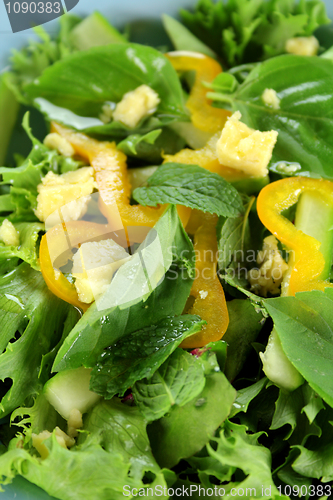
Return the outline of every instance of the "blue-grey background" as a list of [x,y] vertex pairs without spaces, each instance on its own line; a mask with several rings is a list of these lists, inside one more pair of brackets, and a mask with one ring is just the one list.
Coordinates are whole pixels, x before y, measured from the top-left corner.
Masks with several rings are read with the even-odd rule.
[[[172,15],[176,15],[180,7],[190,7],[196,4],[198,0],[80,0],[76,7],[70,12],[77,15],[87,15],[95,10],[99,10],[109,19],[111,23],[120,28],[124,27],[127,23],[133,23],[133,29],[137,38],[144,40],[147,34],[147,30],[155,30],[158,35],[159,28],[153,23],[159,19],[162,13],[167,13]],[[12,48],[18,49],[26,44],[27,40],[35,36],[33,30],[29,29],[18,33],[13,34],[5,8],[4,3],[0,1],[0,72],[4,70],[8,65],[8,58]],[[5,492],[0,494],[2,500],[51,500],[47,494],[21,478],[17,478],[12,484],[7,487]],[[58,19],[42,25],[49,33],[57,34]],[[333,0],[326,0],[328,16],[333,20]],[[151,33],[148,38],[152,38]]]

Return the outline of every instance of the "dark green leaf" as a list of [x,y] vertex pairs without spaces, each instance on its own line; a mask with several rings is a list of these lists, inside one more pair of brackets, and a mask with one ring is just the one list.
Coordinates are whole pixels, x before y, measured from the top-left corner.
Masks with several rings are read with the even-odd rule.
[[152,377],[136,382],[132,389],[135,400],[140,410],[148,421],[156,420],[164,416],[170,409],[174,405],[183,406],[198,395],[203,389],[205,382],[204,372],[199,360],[185,351],[177,348],[173,353],[154,374]]
[[264,300],[264,304],[272,318],[284,351],[288,358],[309,384],[327,403],[333,406],[333,379],[331,375],[333,358],[333,332],[332,328],[333,290],[326,287],[325,292],[317,291],[297,293],[295,297],[282,297]]
[[233,380],[241,369],[247,357],[252,350],[252,344],[256,339],[260,331],[265,320],[260,312],[257,312],[249,300],[244,300],[236,299],[228,302],[229,321],[229,325],[223,339],[228,344],[227,351],[227,358],[226,362],[225,373],[229,380]]
[[267,377],[262,378],[262,379],[246,388],[237,391],[237,395],[235,400],[230,415],[230,417],[236,416],[235,415],[240,412],[247,412],[249,405],[253,400],[262,390],[266,386],[267,382]]
[[235,396],[235,391],[221,372],[218,372],[206,378],[206,384],[202,392],[195,398],[184,406],[174,406],[167,415],[149,425],[147,429],[154,455],[160,466],[171,467],[177,464],[180,459],[190,457],[205,446],[216,430],[228,416]]
[[117,341],[101,354],[91,374],[90,389],[110,400],[116,394],[124,395],[127,389],[133,385],[136,381],[151,377],[185,338],[200,331],[204,323],[198,316],[185,315],[173,318],[169,317],[162,319],[158,323],[136,331]]
[[210,172],[203,168],[196,165],[187,165],[175,163],[166,163],[158,168],[158,169],[148,180],[148,187],[143,187],[135,189],[132,196],[142,205],[156,206],[158,204],[169,203],[183,205],[206,212],[215,213],[221,216],[232,217],[238,216],[243,211],[243,206],[242,201],[236,189],[230,184],[217,174]]
[[143,135],[135,134],[129,136],[121,142],[117,144],[117,148],[123,151],[127,155],[129,154],[135,156],[137,155],[137,148],[140,143],[145,142],[149,144],[154,144],[156,140],[160,135],[162,131],[162,129],[156,130]]

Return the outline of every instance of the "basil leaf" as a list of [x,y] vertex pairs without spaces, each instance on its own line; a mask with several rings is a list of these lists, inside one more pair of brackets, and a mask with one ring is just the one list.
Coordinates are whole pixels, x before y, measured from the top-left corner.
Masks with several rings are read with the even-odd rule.
[[[105,102],[119,102],[125,93],[133,90],[144,83],[155,90],[161,100],[152,122],[146,126],[145,131],[154,129],[178,119],[188,120],[188,115],[184,107],[182,89],[176,72],[169,61],[159,52],[153,48],[141,45],[124,43],[91,48],[86,51],[74,53],[45,70],[39,79],[25,87],[25,92],[30,99],[42,98],[61,108],[65,108],[83,117],[98,117]],[[125,136],[130,134],[128,128],[116,122],[105,125],[101,121],[99,125],[83,128],[87,131],[98,133],[112,133]],[[143,133],[139,127],[130,133]],[[66,123],[66,119],[59,117],[61,122]]]
[[196,165],[187,165],[176,163],[167,163],[160,166],[157,170],[148,180],[148,187],[141,187],[134,190],[133,195],[134,199],[142,205],[156,206],[158,204],[169,203],[183,205],[195,209],[230,217],[237,217],[243,210],[243,206],[241,198],[236,189],[230,184],[217,174],[210,172],[203,168]]
[[185,315],[173,318],[169,317],[162,319],[158,323],[136,331],[119,340],[100,355],[96,365],[93,369],[91,375],[90,389],[107,399],[111,399],[116,394],[123,396],[127,389],[133,385],[136,381],[152,376],[155,372],[185,338],[200,331],[204,323],[198,316]]
[[180,349],[176,349],[173,353],[151,377],[136,382],[132,389],[135,400],[141,412],[145,417],[149,421],[157,420],[167,413],[173,405],[183,406],[198,395],[203,390],[205,383],[205,378],[203,369],[199,360],[194,356]]
[[[193,246],[181,224],[175,207],[170,207],[156,224],[154,229],[157,233],[162,248],[166,255],[163,263],[166,273],[163,280],[152,289],[147,288],[147,279],[145,273],[137,274],[137,270],[131,260],[119,269],[105,295],[101,297],[100,301],[106,300],[106,308],[98,308],[96,303],[92,304],[67,338],[59,351],[53,368],[57,371],[69,368],[75,368],[83,365],[93,367],[97,359],[103,350],[124,336],[137,330],[155,323],[167,316],[181,314],[185,306],[193,282],[195,261]],[[153,252],[146,260],[151,260],[150,265],[161,264],[159,255]],[[127,301],[126,305],[117,305],[123,296]],[[145,288],[141,293],[137,293],[141,286]],[[133,272],[137,280],[133,281]],[[162,273],[160,267],[158,277]]]
[[333,407],[333,381],[332,374],[333,352],[333,290],[326,287],[325,292],[317,291],[296,293],[296,297],[282,297],[264,300],[264,304],[272,318],[284,352],[288,358],[309,384],[329,405]]
[[[272,161],[298,162],[301,166],[300,172],[307,175],[311,174],[333,180],[333,172],[331,158],[331,139],[333,132],[333,121],[332,114],[333,106],[332,83],[333,61],[317,57],[305,57],[293,55],[284,55],[267,61],[257,66],[235,93],[228,97],[234,110],[239,110],[242,114],[242,120],[251,127],[262,131],[274,129],[279,132],[278,139],[274,149]],[[262,99],[263,91],[268,88],[274,89],[280,101],[280,108],[276,110],[265,105]],[[212,98],[215,94],[209,94]]]

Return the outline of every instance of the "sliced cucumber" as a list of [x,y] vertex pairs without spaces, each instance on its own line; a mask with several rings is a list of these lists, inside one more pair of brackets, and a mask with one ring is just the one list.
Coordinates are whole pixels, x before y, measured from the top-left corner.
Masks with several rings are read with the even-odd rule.
[[76,49],[81,50],[86,50],[92,47],[106,45],[113,43],[124,43],[127,41],[125,37],[118,32],[107,20],[107,19],[98,12],[94,12],[77,25],[72,31],[70,36],[72,42]]
[[268,341],[265,352],[259,354],[263,363],[263,370],[267,377],[277,386],[287,391],[293,391],[303,384],[304,378],[292,364],[284,353],[280,340],[275,329],[273,329]]
[[81,368],[65,370],[57,374],[46,383],[44,387],[44,392],[45,396],[49,402],[63,418],[68,419],[72,410],[75,409],[79,410],[82,414],[88,411],[100,399],[99,395],[89,390],[90,379],[91,375],[91,369]]

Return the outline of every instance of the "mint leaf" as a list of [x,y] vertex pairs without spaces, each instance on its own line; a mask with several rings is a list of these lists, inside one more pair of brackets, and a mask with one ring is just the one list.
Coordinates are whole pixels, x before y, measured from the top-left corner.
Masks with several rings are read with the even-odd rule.
[[333,290],[326,287],[325,292],[317,291],[296,293],[296,297],[282,297],[264,300],[264,304],[272,318],[284,351],[288,358],[309,384],[329,405],[333,407],[333,379],[331,375],[333,359],[333,330],[332,326],[333,318]]
[[134,199],[142,205],[154,206],[165,203],[177,204],[211,213],[215,213],[220,216],[235,217],[239,215],[243,210],[243,205],[240,196],[234,187],[217,174],[210,172],[203,168],[196,165],[187,165],[175,163],[167,163],[160,166],[157,170],[148,180],[148,187],[141,187],[134,190],[133,195]]
[[203,369],[199,360],[182,349],[176,349],[173,353],[151,377],[136,382],[132,389],[135,400],[141,412],[145,417],[149,421],[157,420],[167,413],[173,405],[183,406],[198,395],[202,391],[205,384],[205,378]]
[[178,463],[181,458],[188,458],[203,448],[214,434],[216,430],[228,416],[235,397],[235,391],[222,372],[216,372],[206,377],[206,383],[202,392],[188,403],[183,406],[174,405],[171,409],[169,413],[162,418],[151,423],[147,428],[152,448],[153,454],[160,466],[165,467],[172,467]]
[[198,316],[185,315],[173,318],[169,317],[162,319],[158,323],[136,331],[121,339],[102,353],[92,371],[90,386],[91,390],[102,395],[107,399],[111,399],[116,394],[124,395],[127,389],[137,381],[147,377],[151,377],[183,340],[188,336],[200,331],[204,323]]
[[[153,232],[148,233],[146,241],[145,264],[151,269],[156,268],[154,283],[147,283],[147,278],[142,265],[132,259],[119,269],[106,293],[99,299],[98,304],[102,306],[104,301],[105,307],[98,308],[96,302],[91,306],[65,340],[56,357],[54,369],[58,371],[69,368],[76,368],[82,366],[93,367],[97,359],[106,347],[114,344],[122,337],[139,329],[156,323],[164,317],[182,314],[189,295],[194,277],[195,258],[193,246],[182,226],[175,207],[171,206],[163,215],[155,226]],[[150,235],[157,235],[157,239],[153,239],[153,245],[146,245],[151,239]],[[155,241],[160,241],[160,247],[156,253]],[[163,256],[161,260],[161,251]]]

